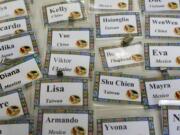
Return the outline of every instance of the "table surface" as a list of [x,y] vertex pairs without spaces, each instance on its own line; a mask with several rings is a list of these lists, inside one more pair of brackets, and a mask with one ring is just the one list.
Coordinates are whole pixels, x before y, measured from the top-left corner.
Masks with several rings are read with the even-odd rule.
[[[144,111],[143,106],[137,105],[112,104],[101,104],[92,102],[92,95],[91,97],[93,90],[93,81],[89,83],[89,108],[94,110],[94,134],[96,135],[96,119],[103,118],[107,118],[130,117],[141,117],[150,116],[154,118],[155,127],[156,135],[160,135],[161,133],[160,116],[160,111],[156,110],[145,110]],[[33,30],[35,33],[37,38],[38,46],[39,44],[40,55],[42,62],[43,64],[45,60],[45,59],[47,43],[47,31],[48,27],[43,25],[42,6],[45,5],[53,3],[61,2],[61,0],[34,0],[34,4],[32,5],[31,6],[31,19]],[[96,55],[95,60],[95,71],[103,71],[102,65],[98,51],[98,48],[105,46],[119,45],[120,41],[121,43],[121,38],[117,39],[101,40],[95,40],[95,53]],[[143,64],[142,66],[130,67],[121,69],[115,72],[122,72],[128,74],[136,75],[140,75],[149,78],[154,77],[158,77],[161,75],[160,72],[156,71],[145,71],[144,66]],[[37,113],[37,109],[34,109],[33,105],[34,95],[34,84],[33,86],[24,91],[28,105],[31,116],[35,118],[35,123],[36,121]],[[88,20],[83,22],[77,23],[76,22],[74,27],[94,27],[95,29],[94,17],[95,13],[94,11],[90,11],[88,7],[88,0],[85,0],[86,8],[86,12],[88,15]],[[155,39],[157,40],[150,40],[144,39],[144,36],[141,37],[135,38],[134,42],[140,41],[144,43],[148,43],[152,42],[154,43],[159,42],[163,43],[170,42],[178,42],[178,40],[164,40],[166,39],[161,40]],[[135,11],[140,12],[138,4],[138,0],[133,0],[133,11]],[[143,35],[144,35],[144,16],[142,13],[141,16]],[[180,71],[169,71],[170,75],[180,75]],[[68,24],[60,24],[51,27],[68,27]],[[97,14],[99,12],[97,11],[96,11]]]

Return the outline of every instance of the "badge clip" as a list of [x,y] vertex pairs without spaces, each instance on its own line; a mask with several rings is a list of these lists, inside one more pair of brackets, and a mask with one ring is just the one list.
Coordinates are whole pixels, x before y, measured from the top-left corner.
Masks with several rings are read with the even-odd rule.
[[161,73],[163,78],[168,78],[169,76],[169,74],[167,68],[165,68],[161,67],[160,70]]
[[120,45],[124,47],[129,46],[129,44],[133,41],[134,37],[133,36],[129,34],[130,35],[126,35],[123,39],[121,43],[122,44]]
[[57,77],[63,77],[63,75],[64,75],[62,70],[58,70],[57,73]]

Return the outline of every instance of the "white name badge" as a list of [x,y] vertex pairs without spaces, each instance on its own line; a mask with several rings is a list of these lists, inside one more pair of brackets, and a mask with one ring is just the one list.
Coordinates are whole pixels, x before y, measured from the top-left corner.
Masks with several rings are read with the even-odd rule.
[[10,36],[12,37],[7,37],[0,39],[0,62],[3,63],[4,59],[14,59],[26,56],[31,55],[35,53],[38,53],[38,48],[34,33],[24,33],[20,35]]
[[67,106],[76,107],[80,107],[87,106],[88,104],[88,80],[86,79],[82,80],[74,79],[61,79],[57,80],[46,79],[42,80],[41,80],[36,83],[35,100],[35,107],[43,107],[47,108],[52,107],[69,107]]
[[180,16],[170,15],[149,15],[147,16],[146,17],[146,27],[145,25],[146,29],[146,38],[180,38]]
[[28,18],[24,17],[16,17],[18,18],[13,19],[15,18],[11,19],[8,19],[0,21],[0,37],[6,36],[9,35],[14,35],[19,34],[25,32],[31,31],[31,27],[30,20]]
[[[153,135],[155,134],[155,130],[153,124],[154,126],[153,119],[154,118],[148,117],[132,117],[130,118],[123,118],[105,119],[98,119],[97,122],[98,132],[96,132],[100,135],[132,135]],[[136,130],[138,129],[142,128],[141,129],[143,130]],[[98,128],[101,127],[103,128]]]
[[141,7],[143,12],[163,12],[167,11],[171,12],[176,11],[180,11],[180,1],[178,0],[141,0]]
[[96,9],[111,10],[127,10],[125,11],[130,10],[132,10],[132,0],[93,0],[94,4],[93,2],[93,7]]
[[40,110],[38,116],[37,134],[46,135],[56,134],[71,135],[71,134],[74,135],[80,134],[87,135],[93,134],[92,125],[93,125],[92,118],[93,120],[92,111],[85,111],[87,110],[82,111],[64,110],[54,110],[50,111],[46,110]]
[[50,5],[47,5],[43,7],[43,11],[44,21],[45,24],[50,24],[48,25],[61,22],[68,22],[70,17],[73,21],[81,20],[85,19],[85,15],[84,6],[81,2],[71,2],[67,3],[65,2],[61,2],[63,3],[58,3]]
[[1,12],[0,16],[0,20],[7,18],[12,18],[20,16],[26,16],[28,15],[27,8],[27,2],[26,4],[24,0],[11,0],[9,1],[1,2],[0,5],[0,14]]
[[146,55],[145,61],[146,59],[145,65],[146,69],[155,70],[159,70],[160,67],[165,67],[169,69],[180,69],[180,52],[177,50],[180,50],[180,44],[176,44],[170,43],[172,44],[145,44],[145,57]]
[[125,66],[133,66],[138,65],[144,61],[144,51],[143,47],[141,43],[136,43],[126,47],[119,46],[103,47],[99,49],[102,61],[103,66],[105,70],[115,70],[120,69]]
[[28,135],[32,134],[33,130],[32,132],[33,128],[32,121],[26,120],[12,120],[14,121],[10,120],[12,121],[1,121],[0,124],[0,134],[5,135]]
[[72,77],[76,77],[85,78],[92,77],[92,73],[94,66],[94,55],[93,53],[83,52],[55,52],[55,51],[48,54],[47,54],[45,67],[46,69],[46,71],[48,71],[46,75],[51,76],[57,76],[57,72],[60,71],[62,71],[63,72],[63,76]]
[[179,89],[180,85],[180,79],[174,77],[174,79],[170,78],[169,80],[163,80],[149,81],[145,81],[145,90],[143,98],[144,105],[150,107],[148,108],[153,108],[158,107],[158,104],[160,100],[179,100],[180,98],[179,93],[180,93]]
[[32,55],[34,56],[29,56],[21,59],[16,63],[15,63],[10,67],[6,68],[6,66],[4,69],[0,70],[0,84],[1,88],[3,91],[7,91],[11,90],[15,88],[22,87],[22,86],[30,83],[41,78],[42,76],[41,72],[39,68],[39,61],[37,57],[38,56]]
[[126,35],[130,34],[134,36],[140,36],[142,35],[140,19],[140,14],[136,12],[123,12],[119,13],[114,13],[100,14],[96,14],[95,18],[96,20],[96,37],[99,38],[111,38],[116,37],[116,38],[125,36]]
[[27,116],[28,116],[27,107],[24,95],[23,94],[21,89],[18,89],[18,90],[7,92],[0,94],[0,120],[8,120],[20,117]]
[[48,44],[51,49],[55,51],[58,50],[84,50],[93,49],[94,47],[94,36],[93,29],[89,28],[72,28],[64,29],[66,28],[63,28],[59,29],[49,29],[48,34]]
[[96,79],[94,85],[94,98],[93,96],[94,101],[103,102],[108,102],[113,103],[111,102],[118,103],[124,102],[129,103],[133,103],[140,104],[141,102],[141,85],[142,81],[139,77],[135,76],[124,75],[120,73],[109,73],[109,74],[101,72],[97,72],[96,75]]

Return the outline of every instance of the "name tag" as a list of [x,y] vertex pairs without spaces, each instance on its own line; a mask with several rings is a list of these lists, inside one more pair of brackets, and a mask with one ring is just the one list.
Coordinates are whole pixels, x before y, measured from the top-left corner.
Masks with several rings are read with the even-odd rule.
[[[98,132],[96,132],[100,135],[154,135],[155,133],[153,118],[149,117],[132,117],[130,118],[125,118],[103,119],[99,119],[97,120],[97,124]],[[138,129],[143,129],[141,130],[136,130]]]
[[70,50],[84,50],[93,49],[94,47],[94,36],[93,29],[89,28],[62,28],[60,29],[49,29],[48,34],[48,43],[49,45],[52,50],[63,50],[61,49]]
[[177,12],[178,11],[179,13],[180,9],[180,1],[178,0],[172,0],[174,1],[170,0],[141,0],[141,8],[143,12],[167,12],[165,11],[170,12],[175,12],[175,11]]
[[25,32],[31,31],[32,30],[31,27],[30,20],[28,18],[24,17],[16,17],[18,18],[13,19],[15,18],[11,19],[8,19],[0,21],[0,37],[6,36],[9,35],[14,35],[19,34]]
[[88,80],[86,79],[82,80],[74,79],[60,79],[56,80],[44,79],[42,80],[41,80],[36,83],[35,100],[35,108],[36,106],[39,107],[69,107],[67,106],[76,107],[80,107],[87,106],[88,104]]
[[146,59],[145,65],[146,69],[154,70],[159,70],[160,67],[165,67],[169,69],[180,69],[180,52],[177,50],[180,50],[180,44],[176,44],[170,43],[172,44],[145,44],[145,53]]
[[93,134],[93,112],[84,110],[85,111],[62,110],[40,110],[38,114],[38,117],[37,134],[48,135],[54,134],[73,135],[81,134],[84,135],[88,135]]
[[141,85],[142,81],[139,77],[135,76],[126,75],[119,73],[109,73],[97,72],[95,77],[94,88],[93,100],[95,101],[102,102],[106,102],[113,103],[111,102],[118,103],[124,102],[128,103],[132,103],[141,104]]
[[28,15],[27,8],[27,2],[26,4],[24,0],[12,0],[10,1],[5,1],[0,3],[0,14],[1,12],[0,17],[0,19],[9,18],[11,17],[12,18],[20,16],[26,16]]
[[129,12],[131,13],[124,12],[120,12],[122,13],[116,13],[100,14],[96,14],[95,18],[96,20],[96,37],[99,38],[109,38],[118,37],[122,37],[126,35],[130,34],[134,36],[141,36],[142,34],[141,28],[140,17],[139,13],[135,12]]
[[[39,68],[39,61],[37,57],[38,56],[32,55],[34,56],[29,56],[21,59],[16,63],[15,63],[11,66],[7,68],[6,66],[5,68],[0,70],[0,84],[1,88],[3,91],[7,91],[11,90],[15,88],[22,87],[22,86],[30,83],[41,78],[42,76],[41,72]],[[29,66],[30,65],[32,66]]]
[[112,10],[124,10],[129,11],[127,10],[132,10],[132,0],[93,0],[94,4],[93,2],[93,5],[95,9]]
[[105,70],[115,70],[120,69],[125,66],[133,66],[138,65],[144,61],[144,51],[143,47],[141,43],[135,43],[130,46],[126,47],[119,46],[103,47],[99,49],[103,66]]
[[159,15],[161,16],[155,15],[149,15],[147,16],[146,17],[146,32],[145,34],[146,38],[180,38],[180,16],[170,15]]
[[157,108],[160,100],[180,100],[180,93],[179,89],[180,85],[180,79],[178,78],[172,77],[166,80],[159,80],[151,81],[146,80],[145,83],[145,91],[143,93],[143,102],[145,106],[146,107],[153,108]]
[[[26,116],[26,118],[29,114],[27,110],[27,106],[24,95],[23,94],[21,89],[18,89],[18,90],[2,93],[0,95],[0,120],[8,120],[16,118]],[[1,131],[1,127],[0,129]]]
[[14,59],[30,55],[34,54],[35,52],[38,53],[38,48],[37,43],[35,38],[34,33],[24,33],[20,35],[17,35],[0,39],[0,61],[2,64],[5,58],[10,59]]
[[63,22],[68,22],[70,18],[75,21],[80,20],[82,20],[86,18],[85,16],[84,5],[80,2],[71,2],[65,3],[67,2],[61,2],[63,3],[58,3],[50,5],[47,5],[43,7],[43,12],[44,22],[45,24],[49,24],[49,25],[51,24]]
[[94,68],[94,55],[93,53],[83,52],[54,52],[56,51],[47,54],[45,68],[47,72],[45,75],[52,76],[57,76],[57,72],[60,71],[64,72],[63,73],[63,76],[68,77],[76,77],[85,78],[92,77],[92,72]]
[[13,134],[22,135],[29,135],[33,133],[33,124],[32,120],[24,120],[23,118],[23,120],[3,121],[0,122],[0,134],[3,135],[15,135]]
[[178,106],[163,106],[162,109],[162,120],[163,124],[162,122],[163,128],[163,135],[179,135],[180,131],[180,107]]

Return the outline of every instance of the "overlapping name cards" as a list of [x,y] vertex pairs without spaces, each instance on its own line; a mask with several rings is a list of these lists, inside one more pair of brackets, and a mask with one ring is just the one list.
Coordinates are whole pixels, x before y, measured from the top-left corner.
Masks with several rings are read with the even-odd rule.
[[33,122],[32,120],[28,120],[23,119],[19,120],[15,120],[5,121],[0,121],[0,134],[5,135],[33,135]]
[[27,106],[24,95],[23,96],[22,89],[18,89],[16,90],[3,93],[0,94],[0,120],[8,120],[16,118],[24,117],[28,118],[29,115]]
[[45,67],[45,75],[50,77],[57,76],[57,72],[62,70],[64,78],[65,77],[88,78],[88,77],[92,78],[92,74],[94,67],[94,53],[84,52],[80,52],[64,51],[62,52],[58,51],[47,52]]
[[141,36],[142,34],[141,28],[140,15],[138,12],[122,12],[118,13],[114,13],[98,14],[95,15],[96,31],[96,38],[115,38],[122,37],[126,35],[130,34],[133,36]]
[[146,16],[145,27],[145,37],[148,38],[178,38],[176,39],[180,38],[180,16],[176,15],[148,15]]
[[35,96],[35,107],[53,108],[60,107],[87,107],[88,105],[88,80],[86,79],[56,79],[58,80],[52,79],[45,79],[37,81],[36,85]]
[[37,53],[39,52],[37,44],[34,33],[30,32],[32,33],[23,33],[19,35],[10,36],[3,38],[0,39],[0,62],[3,63],[4,63],[4,59],[14,59],[19,58]]
[[162,121],[163,131],[163,135],[179,135],[180,133],[180,106],[164,106],[160,107],[162,108]]
[[137,76],[127,75],[119,73],[110,73],[100,72],[96,72],[95,77],[94,87],[93,98],[94,101],[105,103],[122,103],[137,104],[141,104],[141,86],[143,82],[142,82],[141,78]]
[[145,12],[179,12],[180,10],[180,1],[178,0],[140,0],[141,8],[142,11]]
[[48,33],[48,42],[49,48],[50,48],[55,51],[60,50],[58,51],[65,50],[92,50],[94,47],[94,33],[92,28],[49,28]]
[[141,43],[130,44],[132,45],[126,47],[118,46],[114,46],[98,48],[100,53],[103,66],[104,69],[107,70],[115,70],[123,68],[121,67],[132,66],[139,65],[144,62],[144,51],[143,47]]
[[131,117],[127,118],[121,118],[103,119],[98,119],[97,122],[97,134],[100,135],[134,135],[155,135],[155,132],[153,118],[151,117]]
[[44,24],[48,24],[49,25],[58,23],[67,22],[70,20],[73,21],[78,21],[86,19],[84,5],[79,1],[73,1],[75,2],[71,1],[73,2],[64,2],[48,5],[45,6],[41,9],[43,10]]
[[3,20],[0,21],[0,37],[3,37],[9,35],[14,35],[19,34],[25,32],[31,31],[31,29],[32,31],[30,22],[29,18],[25,17],[16,17],[18,18],[14,18]]
[[157,44],[149,43],[150,44],[145,44],[145,68],[148,70],[158,70],[162,67],[164,67],[168,69],[180,69],[180,44],[178,43],[161,43]]
[[77,110],[79,111],[73,110],[39,110],[38,116],[37,135],[50,135],[54,134],[73,135],[92,135],[93,133],[93,112],[88,110]]
[[110,0],[112,1],[106,0],[91,0],[92,5],[94,9],[105,10],[117,10],[122,11],[120,10],[127,11],[128,11],[132,10],[132,0]]
[[20,16],[28,16],[28,8],[27,3],[23,0],[7,0],[9,1],[4,1],[0,2],[0,20],[7,18],[14,18]]
[[180,78],[178,77],[168,77],[170,78],[162,79],[150,79],[144,80],[144,89],[142,93],[142,97],[145,108],[150,108],[154,109],[159,108],[159,106],[158,104],[160,100],[180,100]]
[[38,56],[34,54],[34,55],[29,56],[13,61],[13,62],[10,66],[6,66],[0,70],[0,90],[5,91],[7,91],[27,85],[34,81],[39,79],[43,77],[42,76],[40,69],[40,62]]

